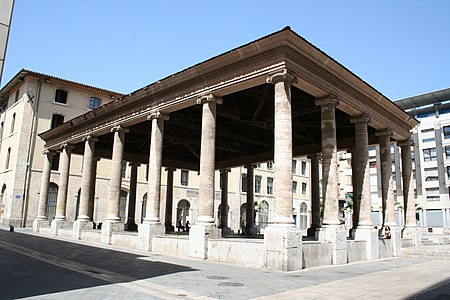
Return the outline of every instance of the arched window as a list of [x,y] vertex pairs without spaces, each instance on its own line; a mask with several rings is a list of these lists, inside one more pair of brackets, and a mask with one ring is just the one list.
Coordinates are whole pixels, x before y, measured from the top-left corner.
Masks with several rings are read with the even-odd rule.
[[[184,228],[185,225],[187,221],[191,221],[189,217],[190,204],[188,200],[183,199],[179,201],[177,207],[177,220],[176,227],[180,229]],[[180,226],[181,224],[181,228]]]
[[308,226],[307,221],[307,215],[308,215],[307,211],[307,207],[306,203],[302,202],[300,206],[300,228],[303,229],[307,229]]
[[259,216],[259,224],[260,228],[264,228],[267,227],[268,223],[269,215],[269,204],[265,201],[263,200],[260,205]]
[[4,122],[1,122],[0,125],[0,141],[2,139],[4,126]]
[[52,182],[50,183],[49,184],[48,191],[47,214],[47,218],[50,223],[54,218],[56,214],[56,208],[58,189],[58,185]]
[[64,116],[60,114],[53,114],[52,117],[51,124],[51,128],[54,128],[64,123]]
[[141,222],[142,224],[145,217],[146,213],[147,201],[147,193],[145,193],[143,197],[142,203],[141,216]]
[[16,113],[15,112],[12,116],[11,124],[10,133],[12,134],[14,132],[15,122],[16,117]]
[[6,189],[6,185],[5,183],[2,187],[0,195],[0,221],[1,221],[4,214],[5,205],[4,202],[4,197]]
[[7,151],[7,154],[5,164],[5,168],[6,170],[9,169],[10,162],[11,148],[10,146]]

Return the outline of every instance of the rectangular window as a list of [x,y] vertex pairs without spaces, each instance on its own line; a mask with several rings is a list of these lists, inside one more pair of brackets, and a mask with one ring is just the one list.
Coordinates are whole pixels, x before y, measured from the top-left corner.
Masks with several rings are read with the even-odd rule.
[[306,161],[302,161],[301,164],[301,175],[305,176],[306,175],[306,171],[307,167]]
[[440,199],[439,192],[439,188],[426,188],[426,197],[427,201],[439,201]]
[[186,186],[188,186],[189,175],[189,171],[185,170],[181,170],[181,185]]
[[261,169],[261,164],[259,163],[257,164],[256,164],[255,168],[260,169]]
[[438,174],[438,170],[437,167],[433,167],[435,168],[426,168],[425,167],[424,172],[425,177],[424,175],[426,181],[434,181],[439,180]]
[[446,158],[449,159],[450,159],[450,146],[445,146],[445,150]]
[[302,194],[305,195],[307,194],[307,183],[303,182],[302,183]]
[[121,176],[123,178],[125,178],[126,174],[127,161],[126,163],[126,161],[122,161]]
[[272,195],[273,195],[273,178],[269,178],[271,177],[267,178],[267,194]]
[[15,101],[16,103],[19,99],[19,95],[20,91],[18,88],[15,93]]
[[293,181],[293,193],[297,193],[297,185],[298,185],[297,181]]
[[436,160],[436,148],[430,148],[426,149],[423,149],[424,161],[432,161]]
[[89,109],[93,110],[94,109],[98,108],[100,105],[100,99],[95,97],[90,97],[89,105]]
[[443,128],[444,138],[446,139],[450,139],[450,126],[444,126]]
[[57,89],[55,95],[55,102],[66,104],[67,102],[67,92],[63,90],[59,89]]
[[429,129],[426,129],[421,131],[422,142],[431,142],[435,141],[435,132],[433,128]]
[[241,190],[243,192],[247,192],[247,174],[242,174],[241,177],[241,185],[242,183]]
[[58,171],[59,167],[60,153],[55,153],[52,157],[52,159],[51,170]]
[[148,181],[149,171],[149,165],[146,165],[146,172],[145,177],[146,181]]
[[260,176],[255,176],[255,193],[261,193],[261,185],[262,177]]
[[450,179],[450,166],[447,166],[447,177],[449,181]]
[[297,174],[297,161],[295,160],[292,161],[292,166],[293,174]]
[[53,114],[52,117],[51,124],[51,128],[54,128],[64,123],[64,116],[59,114]]
[[267,162],[267,170],[273,170],[273,162]]

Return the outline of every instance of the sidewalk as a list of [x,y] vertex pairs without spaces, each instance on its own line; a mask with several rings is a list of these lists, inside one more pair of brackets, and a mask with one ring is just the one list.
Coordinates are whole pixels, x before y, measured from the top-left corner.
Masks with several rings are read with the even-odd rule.
[[[127,251],[104,245],[89,245],[72,240],[68,241],[60,238],[46,238],[35,235],[28,229],[18,229],[13,233],[0,229],[0,260],[5,271],[0,273],[0,299],[31,297],[35,299],[118,299],[122,298],[143,299],[323,299],[428,299],[439,296],[443,299],[450,298],[450,261],[418,258],[394,258],[336,266],[319,267],[292,272],[278,272],[240,267],[231,265],[159,255],[137,251]],[[5,291],[11,293],[1,296]],[[441,247],[450,248],[449,244]]]

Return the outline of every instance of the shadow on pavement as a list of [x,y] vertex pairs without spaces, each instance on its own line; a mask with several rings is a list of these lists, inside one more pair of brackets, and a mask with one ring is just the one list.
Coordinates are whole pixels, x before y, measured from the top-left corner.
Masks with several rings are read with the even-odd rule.
[[435,285],[412,296],[410,299],[425,300],[446,300],[450,299],[450,280],[447,279]]
[[138,259],[143,256],[117,251],[29,235],[16,232],[8,232],[0,229],[0,299],[6,299],[27,297],[116,283],[127,282],[181,272],[197,271],[188,267],[162,262]]

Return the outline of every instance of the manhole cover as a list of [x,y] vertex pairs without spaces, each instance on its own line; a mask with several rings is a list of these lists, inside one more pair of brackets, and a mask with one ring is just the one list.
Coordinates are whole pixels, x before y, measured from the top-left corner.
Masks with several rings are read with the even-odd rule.
[[219,283],[219,286],[236,287],[244,286],[244,284],[236,282],[223,282]]
[[207,279],[218,280],[226,280],[231,278],[224,276],[223,276],[207,276]]

